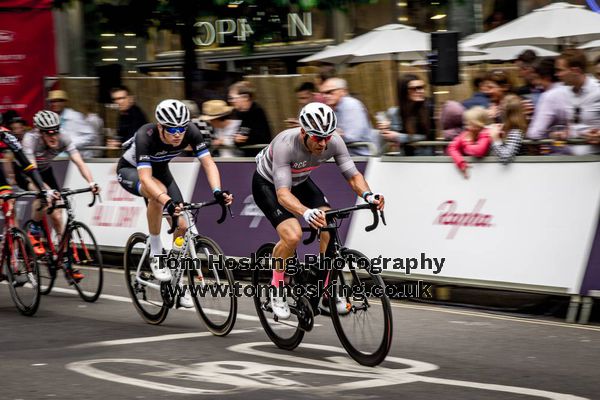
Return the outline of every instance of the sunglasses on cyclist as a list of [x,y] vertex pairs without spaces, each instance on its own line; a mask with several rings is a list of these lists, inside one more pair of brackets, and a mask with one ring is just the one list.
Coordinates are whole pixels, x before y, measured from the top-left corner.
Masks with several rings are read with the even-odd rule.
[[49,130],[40,130],[43,134],[49,137],[53,137],[58,135],[60,133],[58,129],[53,129]]
[[182,134],[186,132],[187,128],[188,127],[164,127],[165,131],[171,135]]
[[318,143],[319,142],[323,140],[325,140],[325,142],[329,142],[332,138],[332,136],[322,137],[323,136],[319,136],[312,134],[314,135],[309,134],[311,140]]

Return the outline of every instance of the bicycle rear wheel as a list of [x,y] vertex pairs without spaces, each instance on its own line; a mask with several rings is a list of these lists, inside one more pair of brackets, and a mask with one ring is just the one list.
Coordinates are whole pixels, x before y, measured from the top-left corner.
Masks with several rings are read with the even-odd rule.
[[[296,306],[296,301],[292,298],[287,298],[291,313],[290,319],[283,321],[275,321],[270,303],[270,295],[267,291],[259,290],[260,286],[265,287],[271,283],[272,277],[272,265],[271,260],[273,249],[275,245],[272,243],[267,243],[260,247],[256,253],[257,264],[252,273],[252,283],[256,291],[254,298],[254,304],[262,326],[269,337],[278,347],[287,350],[293,350],[300,344],[304,336],[304,331],[300,329],[298,319],[295,312]],[[286,273],[286,283],[289,283],[289,277]]]
[[34,315],[39,306],[40,298],[40,279],[38,266],[33,248],[25,233],[20,228],[12,228],[7,234],[11,236],[12,244],[12,252],[9,246],[9,237],[5,243],[5,258],[6,262],[4,266],[8,280],[10,292],[12,299],[20,313],[27,316]]
[[169,309],[163,300],[161,293],[160,286],[161,282],[154,277],[150,268],[148,255],[143,256],[146,248],[147,235],[138,232],[130,236],[126,245],[124,256],[124,274],[127,288],[136,310],[141,317],[149,324],[157,325],[163,322],[167,316]]
[[[369,272],[371,266],[366,263],[367,257],[355,250],[343,249],[342,256],[345,261],[345,271],[339,270],[332,270],[332,282],[339,289],[340,285],[344,285],[347,293],[342,296],[351,307],[349,312],[340,314],[336,306],[336,298],[329,297],[329,306],[334,327],[343,346],[351,357],[360,364],[368,366],[375,366],[381,363],[387,355],[391,347],[393,330],[391,305],[389,299],[385,294],[385,288],[383,280],[379,275]],[[376,287],[377,293],[370,291]],[[366,260],[359,264],[358,260]]]
[[51,291],[54,285],[57,273],[55,265],[52,260],[52,253],[48,244],[50,239],[46,236],[46,231],[42,228],[41,224],[32,220],[29,220],[25,223],[24,228],[25,232],[29,235],[33,224],[40,233],[39,242],[36,244],[38,249],[36,255],[39,269],[40,278],[39,283],[41,295],[48,295]]
[[87,302],[95,302],[98,298],[102,290],[103,282],[103,263],[101,254],[95,238],[90,229],[84,224],[75,220],[69,228],[68,232],[69,238],[68,248],[67,252],[69,260],[70,268],[65,265],[65,271],[67,278],[71,280],[83,300]]
[[[226,336],[233,328],[236,320],[237,308],[237,300],[233,292],[234,279],[232,271],[226,267],[225,258],[222,250],[217,243],[208,237],[196,236],[195,241],[195,250],[199,265],[200,269],[188,268],[188,284],[193,290],[193,298],[198,314],[213,334],[219,336]],[[221,255],[223,262],[215,264]]]

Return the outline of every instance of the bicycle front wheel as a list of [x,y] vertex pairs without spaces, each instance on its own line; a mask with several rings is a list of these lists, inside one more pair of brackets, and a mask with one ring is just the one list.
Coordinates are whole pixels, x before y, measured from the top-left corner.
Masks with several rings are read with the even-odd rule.
[[[285,321],[275,321],[270,303],[272,293],[260,289],[267,287],[271,282],[273,273],[272,268],[272,255],[275,244],[271,243],[267,243],[260,247],[256,253],[257,264],[252,273],[252,283],[256,292],[254,298],[255,307],[262,326],[269,337],[279,348],[286,350],[294,350],[301,342],[305,333],[300,327],[297,310],[298,302],[296,298],[287,298],[290,307],[291,315],[290,319]],[[286,274],[286,283],[291,284],[291,277]]]
[[124,272],[126,284],[131,298],[138,314],[149,324],[157,325],[163,322],[167,316],[169,309],[163,300],[161,293],[161,282],[154,277],[150,268],[148,251],[146,242],[148,237],[145,234],[137,232],[130,237],[126,245],[124,256]]
[[375,366],[381,363],[387,355],[391,347],[393,327],[392,322],[392,312],[389,299],[386,295],[383,279],[377,274],[370,273],[370,265],[366,256],[355,250],[344,249],[341,254],[345,261],[345,270],[332,270],[333,284],[338,290],[337,294],[346,304],[346,310],[337,309],[338,299],[329,296],[329,305],[332,321],[339,339],[349,355],[361,365]]
[[233,292],[234,284],[233,272],[228,268],[222,250],[217,243],[207,237],[197,236],[195,240],[195,248],[198,264],[188,268],[188,287],[193,290],[192,295],[198,314],[213,334],[219,336],[226,336],[233,328],[236,320],[237,308],[237,300]]
[[98,298],[102,290],[103,282],[103,263],[101,254],[95,238],[90,229],[83,223],[76,221],[71,224],[68,231],[69,239],[67,254],[68,254],[70,268],[65,265],[65,272],[67,277],[74,285],[82,299],[87,302],[95,302]]
[[[6,262],[4,266],[8,280],[9,287],[11,296],[17,308],[21,314],[28,316],[34,315],[39,306],[40,298],[40,276],[37,262],[33,248],[25,233],[21,230],[17,228],[12,228],[7,234],[11,236],[5,241],[5,258]],[[12,248],[8,243],[12,241]]]

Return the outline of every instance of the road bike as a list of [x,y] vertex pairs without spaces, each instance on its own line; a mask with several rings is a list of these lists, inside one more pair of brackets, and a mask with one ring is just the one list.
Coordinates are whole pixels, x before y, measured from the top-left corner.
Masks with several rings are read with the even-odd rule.
[[0,263],[2,270],[0,274],[0,280],[7,280],[12,300],[21,314],[31,316],[37,311],[40,301],[40,275],[38,265],[33,248],[25,232],[16,226],[14,215],[14,204],[9,200],[27,196],[38,196],[39,192],[21,192],[1,195],[0,199],[4,201],[2,208],[4,215],[4,225],[1,246],[2,250]]
[[[49,294],[54,286],[59,270],[63,270],[65,279],[69,285],[73,285],[82,299],[87,302],[95,302],[101,294],[103,283],[103,265],[102,256],[96,240],[90,228],[82,222],[76,220],[69,196],[88,192],[92,192],[92,188],[87,188],[72,190],[65,188],[58,192],[62,201],[53,200],[46,213],[50,214],[56,209],[66,209],[67,215],[67,222],[56,246],[45,214],[40,222],[30,220],[26,222],[25,228],[37,249],[37,257],[40,267],[40,292],[45,295]],[[99,193],[92,193],[92,201],[87,205],[90,207],[94,206]],[[39,233],[39,239],[34,237]],[[35,236],[32,232],[36,232]]]
[[[198,234],[195,224],[200,209],[217,204],[221,205],[222,213],[217,222],[221,224],[225,220],[227,211],[226,206],[216,200],[198,203],[183,203],[181,215],[185,218],[187,227],[183,236],[183,244],[180,251],[167,257],[168,263],[173,263],[177,266],[171,269],[172,279],[168,282],[160,282],[154,276],[150,268],[150,245],[147,234],[137,232],[130,236],[127,243],[124,256],[125,278],[130,296],[139,315],[148,323],[157,325],[164,321],[170,308],[178,305],[178,286],[187,290],[193,289],[192,296],[197,312],[208,328],[214,335],[225,336],[232,330],[235,323],[237,310],[237,299],[230,295],[219,296],[216,292],[227,287],[233,288],[234,282],[233,272],[226,266],[226,260],[219,245],[209,237]],[[173,233],[177,224],[177,216],[173,222],[169,234]]]
[[[292,314],[289,320],[280,320],[273,314],[270,302],[271,292],[267,290],[256,290],[254,302],[260,321],[268,336],[278,347],[291,351],[300,344],[306,332],[311,331],[314,325],[314,316],[325,313],[324,308],[318,304],[322,300],[328,309],[336,332],[343,346],[351,357],[362,365],[375,366],[384,360],[391,347],[393,330],[391,305],[381,276],[371,271],[370,260],[360,252],[344,247],[338,232],[342,220],[347,218],[355,211],[369,209],[373,215],[373,223],[366,227],[366,231],[372,231],[378,226],[380,217],[385,225],[384,211],[378,213],[375,205],[363,204],[352,207],[326,211],[327,225],[319,232],[329,232],[330,238],[325,254],[318,263],[298,264],[301,268],[293,274],[286,269],[285,286],[291,289],[291,296],[286,297]],[[268,243],[261,246],[255,255],[259,265],[253,271],[252,282],[255,288],[268,286],[272,278],[273,261],[272,256],[274,243]],[[312,228],[302,228],[303,232],[311,232],[310,237],[304,241],[304,245],[313,242],[319,233]],[[338,301],[345,302],[345,311],[340,313],[337,308]],[[325,288],[329,287],[335,294],[322,289],[322,295],[318,290],[319,286]]]

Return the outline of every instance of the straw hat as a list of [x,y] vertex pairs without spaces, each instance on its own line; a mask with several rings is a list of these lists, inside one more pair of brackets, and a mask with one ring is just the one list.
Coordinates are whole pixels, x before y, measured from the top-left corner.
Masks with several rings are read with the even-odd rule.
[[233,107],[227,105],[227,103],[221,100],[210,100],[203,103],[202,108],[202,115],[200,116],[200,120],[207,121],[222,117],[230,114],[233,109]]
[[48,101],[57,100],[63,100],[67,101],[69,100],[68,96],[66,92],[62,90],[53,90],[48,93],[48,97],[47,99]]

